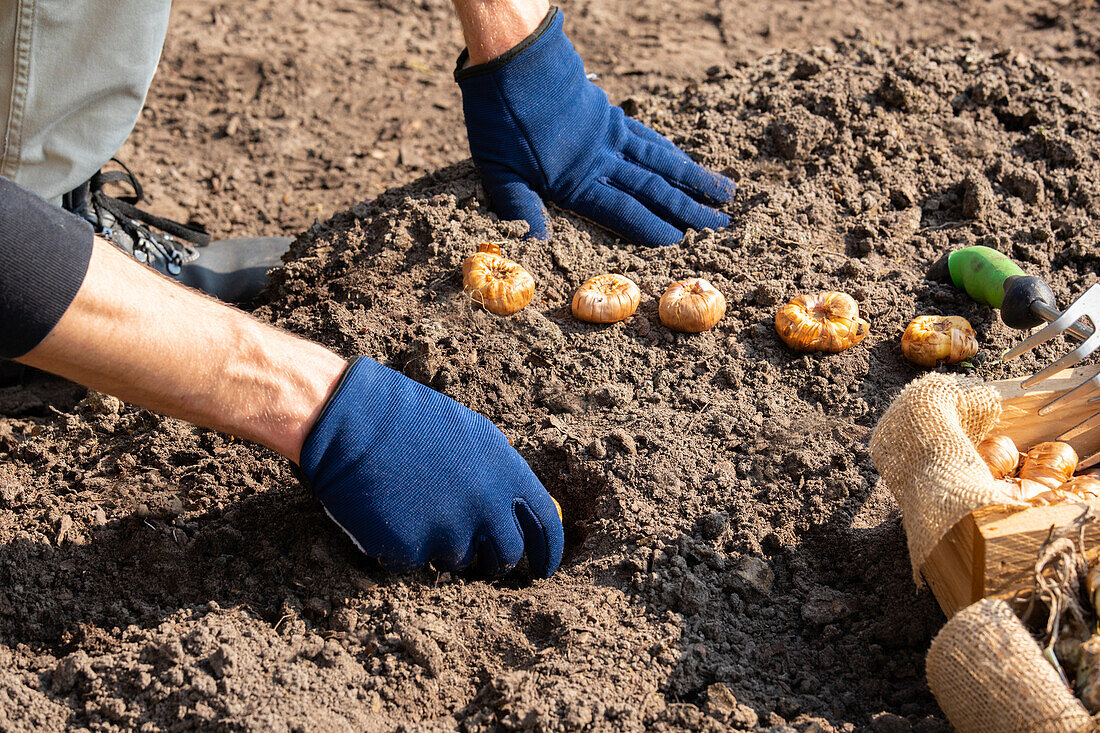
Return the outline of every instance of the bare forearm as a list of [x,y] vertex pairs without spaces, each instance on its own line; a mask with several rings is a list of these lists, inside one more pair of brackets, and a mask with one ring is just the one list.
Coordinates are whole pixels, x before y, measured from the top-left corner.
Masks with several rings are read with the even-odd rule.
[[327,349],[257,321],[248,315],[170,281],[97,239],[85,281],[67,311],[47,338],[18,360],[156,411],[264,444],[297,462],[303,441],[346,363]]
[[469,64],[475,65],[487,62],[513,48],[534,31],[549,11],[549,0],[452,0],[463,28],[463,32],[469,54]]

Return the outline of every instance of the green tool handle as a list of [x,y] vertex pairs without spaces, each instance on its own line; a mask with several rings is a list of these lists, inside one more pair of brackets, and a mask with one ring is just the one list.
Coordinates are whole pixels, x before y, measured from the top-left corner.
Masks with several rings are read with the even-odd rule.
[[985,246],[972,246],[949,253],[933,265],[927,276],[931,279],[947,283],[965,291],[975,302],[999,309],[1005,324],[1017,329],[1029,329],[1049,319],[1050,315],[1059,313],[1051,288],[1039,278],[1026,275],[1023,270],[1003,253]]
[[975,302],[997,308],[1001,308],[1005,293],[1005,281],[1014,276],[1024,276],[1024,271],[1003,253],[985,246],[973,246],[955,251],[949,255],[948,266],[951,279],[955,287],[964,290]]

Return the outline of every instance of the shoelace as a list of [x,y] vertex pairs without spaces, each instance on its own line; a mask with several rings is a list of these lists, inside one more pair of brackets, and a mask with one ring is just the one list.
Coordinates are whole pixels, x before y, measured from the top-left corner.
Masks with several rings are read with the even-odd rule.
[[[124,231],[133,242],[133,257],[139,261],[148,262],[154,251],[164,257],[168,274],[178,275],[183,264],[194,261],[200,254],[183,240],[202,247],[210,242],[210,235],[200,229],[182,224],[141,210],[135,205],[144,200],[144,191],[137,178],[125,164],[112,158],[123,170],[97,172],[88,183],[88,202],[71,201],[66,207],[88,219],[100,234],[109,240],[113,240],[114,234],[110,224],[105,225],[103,212],[108,213],[116,226]],[[106,184],[128,184],[133,192],[129,195],[111,196],[103,190]],[[89,202],[94,211],[87,210]],[[156,233],[150,226],[161,231]]]

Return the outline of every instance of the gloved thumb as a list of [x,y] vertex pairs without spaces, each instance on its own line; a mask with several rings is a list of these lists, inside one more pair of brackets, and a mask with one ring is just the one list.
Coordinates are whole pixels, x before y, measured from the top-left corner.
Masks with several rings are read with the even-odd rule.
[[501,220],[526,220],[529,225],[528,238],[549,239],[546,212],[541,199],[524,181],[517,178],[485,183],[494,209]]

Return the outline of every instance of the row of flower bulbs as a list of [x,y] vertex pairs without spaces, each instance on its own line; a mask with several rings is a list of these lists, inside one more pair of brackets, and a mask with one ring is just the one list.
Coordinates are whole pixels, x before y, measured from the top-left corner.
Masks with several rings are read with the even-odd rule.
[[[850,295],[836,291],[797,296],[779,310],[775,319],[776,330],[785,344],[798,351],[840,352],[862,341],[869,333],[870,323],[859,316],[858,305]],[[477,252],[465,261],[463,267],[463,287],[473,300],[497,315],[510,315],[524,308],[534,296],[535,284],[533,276],[519,264],[504,257],[498,243],[481,243]],[[929,316],[918,316],[908,326],[901,340],[902,353],[910,360],[931,368],[940,362],[956,363],[974,355],[978,349],[975,331],[965,319],[957,316]],[[661,322],[673,330],[694,333],[711,329],[726,313],[726,301],[721,292],[704,278],[690,278],[672,283],[660,298],[658,311]],[[603,274],[585,281],[572,298],[572,314],[582,321],[607,324],[624,320],[634,314],[640,302],[641,292],[636,284],[621,274]]]

